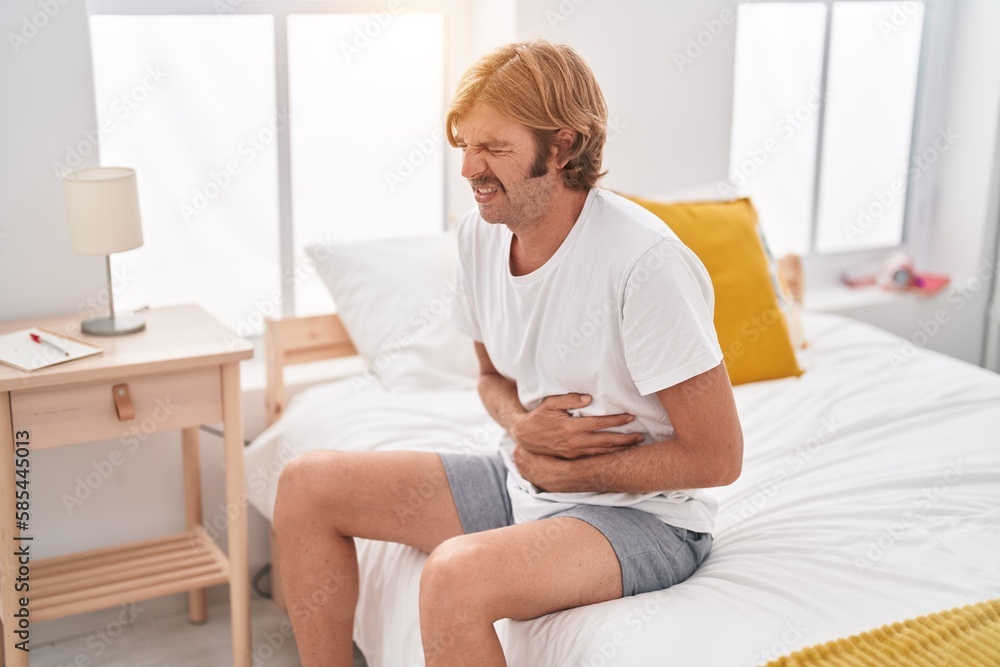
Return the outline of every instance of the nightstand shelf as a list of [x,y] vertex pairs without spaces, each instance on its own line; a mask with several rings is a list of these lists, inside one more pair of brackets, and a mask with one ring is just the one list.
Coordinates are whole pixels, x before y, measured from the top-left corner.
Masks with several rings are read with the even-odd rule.
[[43,621],[136,601],[199,589],[229,582],[229,561],[200,526],[190,531],[130,544],[85,552],[40,561],[34,565],[32,573],[32,616],[35,621]]

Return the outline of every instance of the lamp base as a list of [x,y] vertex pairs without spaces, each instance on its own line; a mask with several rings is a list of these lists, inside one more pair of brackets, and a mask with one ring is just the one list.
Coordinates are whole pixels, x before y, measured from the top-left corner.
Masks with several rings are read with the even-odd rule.
[[144,316],[133,313],[117,313],[113,315],[97,317],[85,320],[81,324],[82,332],[89,335],[110,336],[129,334],[143,330],[145,326]]

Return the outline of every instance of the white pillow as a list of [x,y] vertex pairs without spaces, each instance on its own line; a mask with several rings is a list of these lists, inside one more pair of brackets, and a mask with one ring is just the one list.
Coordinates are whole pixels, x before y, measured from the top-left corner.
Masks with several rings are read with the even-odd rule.
[[389,389],[473,387],[479,368],[472,340],[448,320],[449,304],[455,295],[454,275],[457,262],[457,245],[454,235],[442,234],[433,236],[398,238],[330,246],[318,244],[307,246],[306,251],[316,264],[318,274],[334,300],[339,316],[356,347],[369,366],[369,371],[357,381],[363,384],[377,378]]

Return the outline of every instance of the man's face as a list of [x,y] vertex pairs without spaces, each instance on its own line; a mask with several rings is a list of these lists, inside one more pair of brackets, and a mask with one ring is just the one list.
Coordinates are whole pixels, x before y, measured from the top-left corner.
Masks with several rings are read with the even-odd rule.
[[487,222],[507,225],[511,230],[533,226],[550,213],[554,196],[561,184],[559,172],[555,167],[555,159],[548,155],[538,155],[534,136],[525,126],[505,118],[491,108],[484,105],[477,105],[458,119],[456,126],[458,142],[463,152],[462,176],[470,182],[482,216]]

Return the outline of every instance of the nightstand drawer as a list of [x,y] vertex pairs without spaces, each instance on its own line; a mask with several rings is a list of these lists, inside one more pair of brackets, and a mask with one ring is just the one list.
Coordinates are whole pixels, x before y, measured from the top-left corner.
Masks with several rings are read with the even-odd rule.
[[[183,428],[222,421],[221,382],[220,367],[214,366],[193,370],[122,378],[68,386],[19,391],[11,393],[11,411],[14,431],[29,430],[33,449],[40,449],[81,442],[119,438],[123,441],[142,441],[153,432]],[[134,413],[133,417],[119,419],[112,388],[122,384],[127,385]]]

